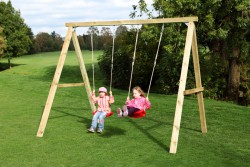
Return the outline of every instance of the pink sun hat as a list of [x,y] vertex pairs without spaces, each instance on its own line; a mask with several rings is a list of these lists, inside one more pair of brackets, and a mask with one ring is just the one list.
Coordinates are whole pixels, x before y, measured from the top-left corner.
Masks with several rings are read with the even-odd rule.
[[104,87],[100,87],[99,90],[99,92],[103,92],[107,93],[107,89]]

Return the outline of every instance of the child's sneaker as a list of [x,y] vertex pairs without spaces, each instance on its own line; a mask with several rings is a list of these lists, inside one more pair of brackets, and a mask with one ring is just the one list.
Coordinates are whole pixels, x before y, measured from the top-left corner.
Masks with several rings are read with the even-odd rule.
[[97,132],[99,133],[103,133],[103,130],[102,129],[98,129]]
[[95,132],[94,127],[93,129],[92,127],[88,129],[88,132],[94,133]]
[[128,116],[128,110],[126,105],[124,105],[123,108],[123,115],[124,117]]
[[125,117],[128,116],[128,111],[127,110],[123,112],[123,116]]
[[122,110],[119,108],[117,108],[117,111],[116,109],[118,117],[122,117]]

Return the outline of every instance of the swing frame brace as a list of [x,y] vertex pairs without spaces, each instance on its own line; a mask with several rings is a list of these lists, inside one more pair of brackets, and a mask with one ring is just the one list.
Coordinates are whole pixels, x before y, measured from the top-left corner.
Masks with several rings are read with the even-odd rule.
[[[80,22],[70,22],[65,24],[68,28],[66,36],[64,42],[63,46],[52,82],[46,103],[44,109],[40,123],[37,133],[37,137],[43,137],[45,129],[49,116],[55,95],[56,91],[58,87],[81,86],[85,86],[87,94],[92,111],[95,111],[95,107],[94,103],[90,100],[91,93],[91,89],[82,54],[76,32],[73,30],[77,27],[100,26],[128,25],[150,24],[163,23],[188,23],[188,30],[186,36],[186,40],[184,52],[181,72],[178,93],[175,112],[172,134],[169,152],[174,154],[177,150],[178,141],[182,112],[184,99],[184,95],[196,93],[197,94],[199,113],[200,114],[201,128],[202,133],[207,133],[205,113],[203,95],[202,91],[205,89],[202,86],[199,62],[198,49],[197,44],[196,31],[194,22],[198,22],[198,17],[182,17],[178,18],[168,18],[158,19],[136,20],[129,20],[107,21]],[[83,80],[83,83],[59,84],[59,80],[61,75],[64,64],[69,46],[71,40],[72,40],[77,56],[79,65]],[[188,70],[190,55],[192,50],[194,68],[196,85],[196,88],[189,90],[185,90]]]

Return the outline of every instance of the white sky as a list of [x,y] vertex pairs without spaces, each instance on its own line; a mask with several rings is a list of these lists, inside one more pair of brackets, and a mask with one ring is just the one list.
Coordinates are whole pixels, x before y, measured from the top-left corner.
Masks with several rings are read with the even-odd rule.
[[[13,6],[16,10],[20,10],[21,16],[25,21],[25,22],[32,30],[35,35],[40,32],[45,32],[50,33],[54,31],[62,36],[65,36],[67,28],[65,27],[65,23],[68,22],[94,21],[103,20],[123,20],[132,19],[128,16],[133,10],[131,5],[137,5],[139,0],[11,0]],[[152,6],[153,0],[146,0],[148,6]],[[87,28],[81,28],[80,33],[86,32]],[[77,32],[79,35],[79,28],[77,28]],[[9,0],[3,0],[6,2]]]

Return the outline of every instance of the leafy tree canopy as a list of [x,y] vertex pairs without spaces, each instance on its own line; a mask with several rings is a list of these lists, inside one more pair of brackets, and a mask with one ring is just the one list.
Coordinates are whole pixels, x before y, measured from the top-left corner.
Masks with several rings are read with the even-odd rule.
[[4,35],[3,34],[3,29],[4,28],[0,27],[0,58],[3,56],[4,50],[6,47],[6,40]]
[[0,3],[0,26],[3,27],[3,33],[6,38],[7,42],[7,46],[4,52],[4,55],[9,57],[10,60],[10,58],[20,56],[25,54],[28,53],[32,42],[31,43],[31,38],[33,35],[29,27],[25,24],[23,19],[21,18],[20,11],[16,11],[13,7],[11,1],[6,2],[2,1]]
[[[218,0],[154,0],[153,7],[158,14],[159,18],[198,16],[199,20],[196,24],[198,42],[203,85],[205,86],[205,96],[218,99],[228,99],[240,102],[243,98],[244,104],[250,104],[250,93],[249,89],[250,85],[249,77],[250,69],[249,65],[250,63],[249,47],[250,13],[250,0],[232,0],[232,1]],[[176,93],[178,89],[178,82],[180,75],[183,52],[185,44],[187,26],[182,23],[175,23],[171,24],[166,23],[155,74],[153,86],[159,91],[165,93]],[[155,54],[157,44],[160,31],[160,25],[142,25],[138,46],[137,59],[136,61],[138,70],[134,70],[135,84],[142,84],[147,82],[148,74],[152,69],[152,61]],[[134,10],[130,16],[133,17],[140,17],[145,14],[151,17],[153,12],[148,9],[146,1],[140,0],[137,5],[132,6]],[[131,49],[133,42],[125,43],[125,41],[134,41],[134,37],[127,34],[122,39],[124,45],[120,45],[115,55],[118,60],[120,55],[126,55]],[[187,88],[194,88],[195,86],[192,64],[191,62],[188,75]],[[119,64],[119,68],[128,68],[131,61],[125,65]],[[107,53],[103,57],[108,57]],[[128,75],[123,77],[128,78]],[[110,51],[105,52],[110,53]]]

